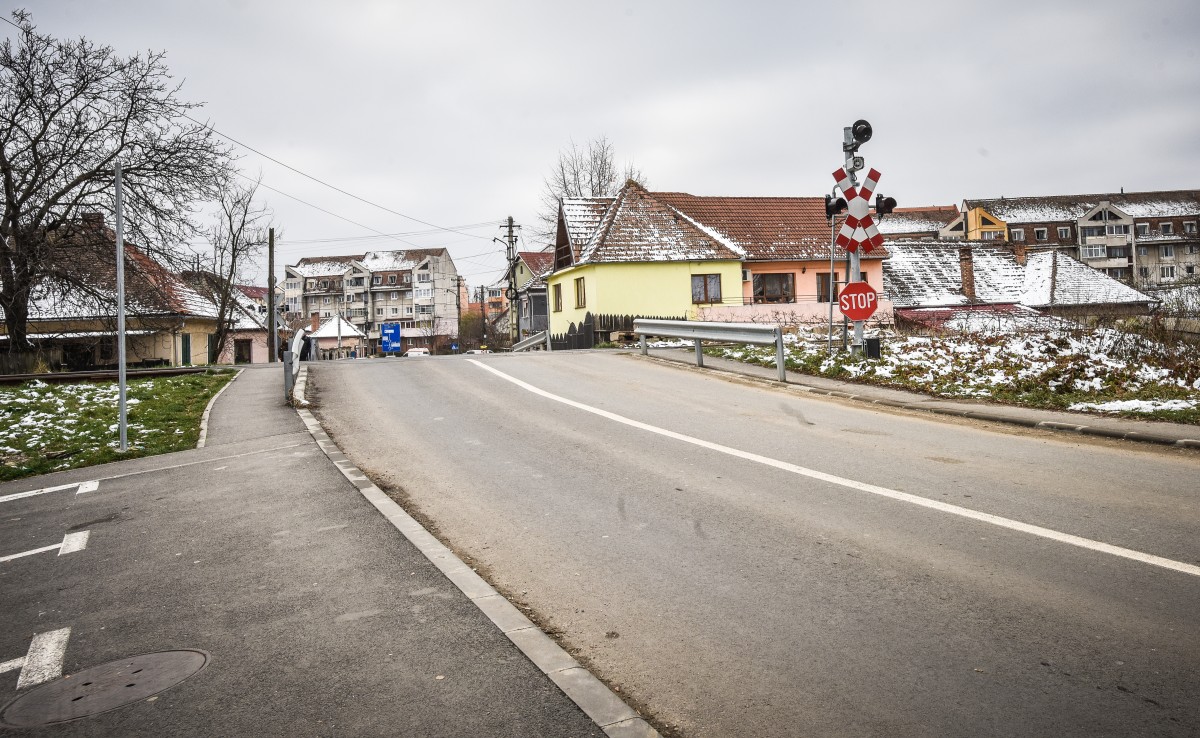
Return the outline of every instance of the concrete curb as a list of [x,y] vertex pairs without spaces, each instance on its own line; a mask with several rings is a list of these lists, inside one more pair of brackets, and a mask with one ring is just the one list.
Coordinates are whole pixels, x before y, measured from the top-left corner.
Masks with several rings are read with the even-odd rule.
[[[1164,435],[1135,431],[1122,431],[1109,428],[1020,417],[1004,414],[1002,410],[992,411],[980,411],[927,405],[873,397],[808,385],[789,379],[785,384],[809,393],[902,409],[1020,426],[1060,432],[1068,432],[1091,436],[1186,448],[1200,448],[1200,429],[1197,429],[1198,439],[1179,439]],[[782,384],[777,380],[725,368],[705,365],[702,369],[722,372],[775,385]],[[695,366],[690,363],[669,358],[649,356],[650,360],[676,365]]]
[[[660,734],[595,676],[581,665],[455,554],[391,499],[345,456],[309,410],[297,407],[297,412],[317,444],[341,473],[373,506],[462,592],[532,662],[545,674],[591,719],[611,738],[660,738]],[[295,388],[299,402],[306,404],[302,395],[306,382],[307,367],[302,367]]]
[[292,403],[295,408],[306,407],[309,405],[306,396],[307,366],[302,364],[297,374],[292,393]]
[[202,415],[200,426],[200,432],[198,442],[196,448],[204,448],[206,443],[208,424],[210,413],[216,401],[224,392],[231,385],[236,381],[244,369],[237,369],[233,378],[212,397],[208,403]]

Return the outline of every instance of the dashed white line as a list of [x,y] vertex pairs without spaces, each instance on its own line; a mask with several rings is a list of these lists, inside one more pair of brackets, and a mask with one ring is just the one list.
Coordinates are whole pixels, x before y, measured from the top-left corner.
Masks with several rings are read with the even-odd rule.
[[36,634],[33,638],[26,657],[23,662],[17,685],[18,690],[34,686],[61,677],[64,657],[71,629],[67,628]]
[[99,480],[91,480],[80,483],[79,487],[76,493],[77,495],[95,491],[99,488]]
[[25,657],[19,657],[19,658],[3,662],[0,662],[0,673],[7,673],[7,672],[22,668],[25,662]]
[[826,473],[715,443],[648,424],[547,392],[474,359],[470,362],[534,394],[628,426],[725,454],[821,481],[857,490],[1048,539],[1086,549],[1116,556],[1200,577],[1200,566],[1193,565],[1018,521]]

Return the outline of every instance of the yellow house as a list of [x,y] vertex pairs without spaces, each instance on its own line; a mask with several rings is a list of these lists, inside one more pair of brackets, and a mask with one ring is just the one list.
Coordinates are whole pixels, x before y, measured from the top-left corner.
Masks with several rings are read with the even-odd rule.
[[1007,224],[981,207],[964,207],[964,219],[966,230],[966,240],[975,241],[1006,240]]
[[549,328],[557,347],[588,348],[598,340],[608,340],[611,333],[630,333],[634,318],[695,319],[702,308],[730,301],[741,302],[741,253],[661,201],[632,180],[615,197],[570,199],[561,202],[553,272],[546,277],[549,307]]

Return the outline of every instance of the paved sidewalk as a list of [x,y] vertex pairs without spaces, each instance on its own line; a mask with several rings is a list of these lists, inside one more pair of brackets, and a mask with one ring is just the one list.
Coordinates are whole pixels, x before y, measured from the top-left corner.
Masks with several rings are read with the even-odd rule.
[[[914,392],[865,384],[853,383],[787,371],[787,382],[805,391],[869,403],[1041,429],[1183,447],[1200,448],[1200,426],[1017,407],[998,404],[936,398]],[[705,355],[705,368],[765,379],[777,384],[777,370]],[[696,366],[694,348],[681,349],[649,349],[652,358]]]
[[[200,649],[211,657],[205,669],[156,696],[78,720],[30,730],[29,735],[214,736],[593,736],[654,735],[623,703],[600,726],[559,688],[564,684],[599,685],[563,652],[538,651],[554,644],[495,599],[474,602],[445,571],[452,570],[460,581],[474,573],[448,560],[435,564],[380,513],[390,501],[368,499],[348,462],[327,456],[296,412],[283,404],[279,367],[247,368],[212,407],[206,448],[0,484],[0,496],[87,481],[99,483],[0,502],[0,556],[44,546],[71,531],[87,531],[86,547],[63,556],[50,551],[1,563],[0,662],[0,704],[39,688],[24,682],[72,673],[136,655],[180,649]],[[57,661],[33,654],[48,633],[67,634]],[[511,619],[503,631],[496,623],[497,615]],[[425,550],[441,546],[429,536]],[[613,706],[600,694],[595,704]]]

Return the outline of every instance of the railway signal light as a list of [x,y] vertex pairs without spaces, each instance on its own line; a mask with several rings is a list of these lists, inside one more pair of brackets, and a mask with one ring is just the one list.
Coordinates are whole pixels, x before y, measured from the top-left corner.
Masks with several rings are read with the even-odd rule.
[[875,204],[875,212],[876,216],[882,216],[893,212],[898,202],[893,197],[885,197],[881,195],[876,195]]
[[835,199],[830,195],[825,195],[825,211],[827,219],[831,220],[843,211],[847,209],[847,201],[840,197]]

